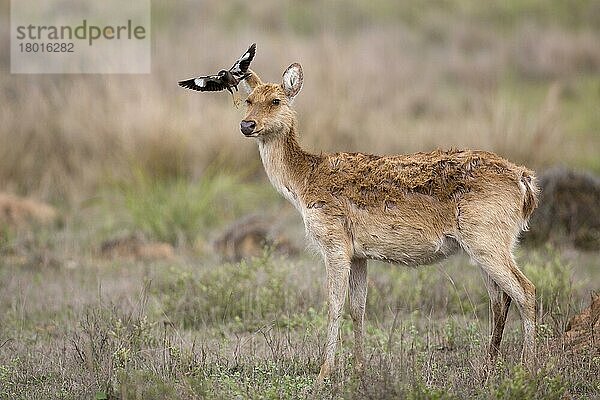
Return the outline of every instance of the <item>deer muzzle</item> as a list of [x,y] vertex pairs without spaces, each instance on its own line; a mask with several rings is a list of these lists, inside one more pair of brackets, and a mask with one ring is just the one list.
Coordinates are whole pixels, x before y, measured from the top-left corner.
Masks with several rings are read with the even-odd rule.
[[242,133],[246,136],[250,136],[253,134],[256,127],[256,121],[242,120],[240,124],[240,129]]

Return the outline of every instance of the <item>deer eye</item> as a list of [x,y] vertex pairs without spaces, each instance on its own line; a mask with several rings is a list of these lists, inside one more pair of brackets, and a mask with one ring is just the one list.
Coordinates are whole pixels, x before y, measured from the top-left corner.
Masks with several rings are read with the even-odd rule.
[[247,105],[251,105],[253,103],[248,99],[246,99],[245,102]]
[[274,105],[279,105],[280,103],[280,99],[273,99],[271,103]]

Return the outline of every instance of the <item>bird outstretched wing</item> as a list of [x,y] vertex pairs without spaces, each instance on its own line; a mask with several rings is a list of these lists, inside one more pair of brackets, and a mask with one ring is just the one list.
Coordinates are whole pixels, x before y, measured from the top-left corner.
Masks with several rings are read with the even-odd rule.
[[232,88],[236,89],[240,81],[244,79],[249,75],[248,69],[256,51],[256,44],[252,44],[248,49],[233,65],[229,71],[220,70],[219,74],[198,77],[185,80],[178,82],[179,86],[189,89],[199,91],[220,91],[226,89],[233,94]]
[[189,89],[199,91],[219,91],[224,89],[228,86],[219,75],[210,75],[208,76],[204,76],[181,81],[178,82],[179,86]]
[[246,77],[251,61],[252,61],[256,51],[256,43],[253,43],[248,49],[232,66],[229,71],[238,81],[243,79]]

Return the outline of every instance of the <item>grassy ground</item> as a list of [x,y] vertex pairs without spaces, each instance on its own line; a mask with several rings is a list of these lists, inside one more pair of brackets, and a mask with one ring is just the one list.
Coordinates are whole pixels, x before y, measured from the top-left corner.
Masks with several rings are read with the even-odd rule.
[[[538,373],[530,375],[518,365],[521,336],[517,312],[511,312],[500,359],[487,378],[484,369],[487,334],[487,297],[478,270],[462,255],[441,264],[414,270],[377,263],[370,264],[367,328],[368,369],[362,378],[352,374],[352,329],[347,315],[342,325],[338,369],[324,387],[315,392],[313,383],[320,364],[326,323],[324,273],[321,261],[307,253],[295,258],[272,256],[267,249],[263,257],[232,264],[219,262],[213,255],[194,248],[186,239],[180,242],[175,260],[153,262],[102,258],[97,254],[99,240],[113,223],[102,202],[110,200],[113,208],[126,210],[127,196],[104,199],[76,213],[59,226],[14,233],[3,243],[0,269],[0,398],[13,399],[49,398],[111,398],[131,399],[252,398],[257,399],[304,398],[313,394],[318,398],[546,398],[592,398],[600,396],[600,358],[594,353],[573,354],[554,345],[571,315],[587,303],[590,290],[597,289],[600,267],[597,253],[583,253],[545,248],[524,248],[519,254],[520,265],[537,286],[540,312]],[[132,213],[123,210],[121,226],[136,226]],[[287,209],[276,201],[274,205],[285,213]]]

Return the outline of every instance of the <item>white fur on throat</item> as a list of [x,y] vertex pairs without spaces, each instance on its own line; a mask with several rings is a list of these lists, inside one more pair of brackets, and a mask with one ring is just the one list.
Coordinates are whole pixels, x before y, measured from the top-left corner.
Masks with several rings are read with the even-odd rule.
[[276,140],[264,140],[260,138],[257,140],[261,158],[264,168],[271,183],[279,193],[287,199],[304,216],[304,206],[300,201],[296,193],[297,191],[293,184],[289,178],[289,172],[285,163],[284,156],[284,151],[283,144]]

